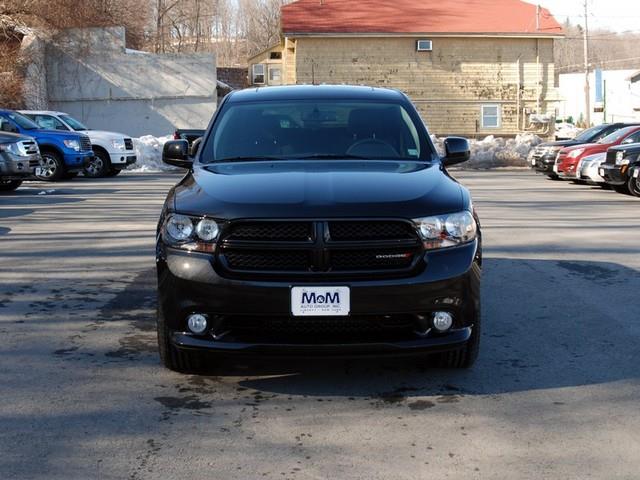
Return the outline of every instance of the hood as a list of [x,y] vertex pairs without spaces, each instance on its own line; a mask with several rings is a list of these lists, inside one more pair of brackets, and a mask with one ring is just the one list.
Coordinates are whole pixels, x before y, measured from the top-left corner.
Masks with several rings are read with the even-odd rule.
[[565,147],[577,145],[581,144],[581,142],[574,139],[568,139],[570,140],[565,140],[549,142],[546,142],[539,145],[541,147]]
[[596,149],[596,150],[604,148],[606,151],[607,145],[595,143],[586,143],[584,144],[578,144],[573,146],[567,147],[564,149],[566,152],[570,152],[578,149],[582,149],[589,150]]
[[33,140],[31,137],[21,134],[6,132],[0,132],[0,143],[12,143],[20,141]]
[[295,218],[390,217],[413,218],[462,210],[467,200],[460,185],[446,174],[438,163],[433,164],[399,161],[288,161],[225,163],[198,166],[175,189],[175,211],[228,219],[251,218]]
[[88,136],[81,132],[74,132],[58,130],[44,129],[38,129],[36,130],[28,130],[29,134],[33,134],[33,136],[37,136],[39,134],[43,134],[48,135],[55,136],[59,138],[73,139],[77,139]]
[[132,138],[132,137],[121,133],[105,131],[97,130],[88,130],[84,131],[80,131],[76,132],[88,135],[91,140],[103,140],[107,141],[116,140],[121,140],[125,138]]

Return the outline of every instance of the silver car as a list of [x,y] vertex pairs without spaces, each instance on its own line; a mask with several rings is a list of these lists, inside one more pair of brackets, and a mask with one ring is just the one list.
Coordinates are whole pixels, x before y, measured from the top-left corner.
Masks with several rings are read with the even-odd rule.
[[584,180],[590,183],[606,185],[605,179],[598,174],[598,168],[606,159],[606,152],[592,155],[583,158],[580,162],[576,170],[577,174],[575,179],[580,180]]

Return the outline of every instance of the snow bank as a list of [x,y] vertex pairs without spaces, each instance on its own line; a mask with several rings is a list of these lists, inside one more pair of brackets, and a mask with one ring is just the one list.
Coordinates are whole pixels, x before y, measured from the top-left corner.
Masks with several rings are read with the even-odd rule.
[[133,168],[127,170],[133,172],[142,172],[146,173],[151,172],[174,171],[178,168],[162,163],[162,151],[165,142],[174,139],[171,135],[160,137],[156,137],[151,135],[147,135],[139,138],[134,138],[134,147],[136,151],[137,161]]
[[[530,150],[537,145],[543,142],[542,138],[530,133],[518,134],[515,138],[507,138],[488,136],[481,140],[470,140],[471,152],[471,160],[461,165],[462,168],[471,169],[484,169],[514,166],[527,166],[526,159]],[[439,153],[444,155],[444,138],[431,137]]]

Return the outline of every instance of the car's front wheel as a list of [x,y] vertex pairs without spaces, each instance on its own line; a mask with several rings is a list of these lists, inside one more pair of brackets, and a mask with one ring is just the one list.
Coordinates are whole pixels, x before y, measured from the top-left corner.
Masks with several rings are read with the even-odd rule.
[[640,176],[635,178],[631,177],[629,179],[627,186],[629,191],[633,196],[640,197]]
[[108,177],[112,177],[116,176],[120,173],[122,169],[119,169],[113,168],[105,175]]
[[17,189],[22,183],[22,180],[0,180],[0,191],[13,191]]
[[171,342],[170,337],[170,330],[166,322],[163,310],[160,304],[158,304],[157,315],[157,333],[160,358],[165,367],[178,372],[187,373],[196,373],[202,371],[204,366],[204,356],[201,352],[184,350],[177,349]]
[[613,185],[613,189],[617,192],[623,194],[628,194],[630,193],[627,183],[620,185]]
[[58,153],[51,151],[45,151],[41,153],[40,174],[35,174],[37,179],[45,181],[56,181],[62,179],[65,173],[65,166],[62,157]]
[[553,173],[554,174],[547,174],[548,179],[553,180],[560,180],[560,178],[557,174]]
[[83,172],[84,176],[92,178],[98,178],[102,177],[107,176],[111,169],[111,163],[108,154],[99,150],[94,150],[94,156],[89,163],[84,169]]

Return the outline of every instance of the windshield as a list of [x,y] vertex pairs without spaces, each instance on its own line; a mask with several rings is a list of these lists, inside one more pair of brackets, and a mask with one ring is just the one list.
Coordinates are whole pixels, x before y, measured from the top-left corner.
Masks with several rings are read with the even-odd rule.
[[71,128],[77,131],[80,131],[89,130],[87,127],[77,120],[72,117],[68,115],[60,115],[60,117],[67,125],[71,126]]
[[610,144],[615,143],[625,137],[630,133],[636,130],[638,127],[627,127],[618,130],[599,140],[597,143],[602,144]]
[[23,129],[28,130],[39,129],[40,127],[30,119],[20,114],[15,112],[7,113],[7,116]]
[[325,99],[304,101],[297,100],[242,103],[228,103],[223,107],[207,140],[201,158],[201,162],[261,159],[286,159],[337,158],[431,160],[432,151],[417,114],[408,112],[401,104],[376,102]]
[[585,130],[575,137],[575,140],[586,142],[591,141],[596,137],[608,127],[608,125],[598,125]]

